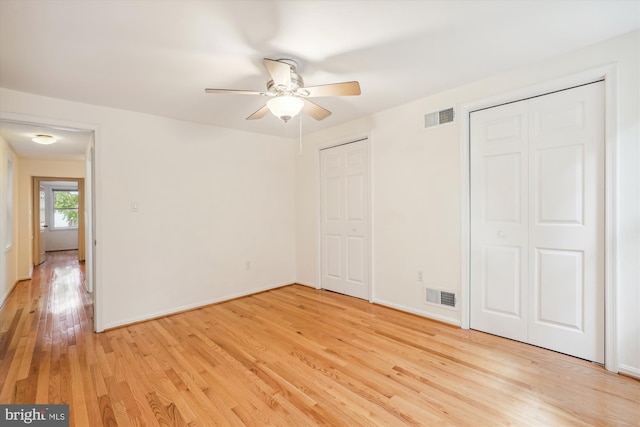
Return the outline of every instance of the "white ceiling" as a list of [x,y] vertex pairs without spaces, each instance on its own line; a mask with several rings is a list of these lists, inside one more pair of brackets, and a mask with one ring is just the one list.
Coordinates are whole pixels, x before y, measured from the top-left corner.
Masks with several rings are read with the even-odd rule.
[[[530,0],[292,1],[150,1],[2,0],[0,6],[0,87],[54,97],[267,134],[285,135],[284,124],[271,115],[252,122],[244,119],[264,104],[264,97],[204,94],[205,87],[263,90],[268,78],[261,59],[293,58],[299,62],[299,72],[308,86],[354,80],[361,82],[362,96],[315,99],[334,114],[320,123],[306,116],[302,121],[306,133],[364,116],[511,69],[558,55],[640,28],[640,0]],[[298,128],[296,119],[288,125]]]
[[[9,143],[18,157],[46,159],[51,160],[82,160],[92,136],[90,132],[66,129],[54,128],[40,125],[28,124],[6,121],[0,121],[0,136]],[[50,145],[41,145],[31,141],[37,134],[45,134],[53,136],[59,141]]]

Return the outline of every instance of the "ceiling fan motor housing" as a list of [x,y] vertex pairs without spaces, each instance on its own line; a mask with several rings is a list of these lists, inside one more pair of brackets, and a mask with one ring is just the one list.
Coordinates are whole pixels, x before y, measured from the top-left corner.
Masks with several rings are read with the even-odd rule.
[[268,92],[274,95],[278,95],[282,93],[299,96],[308,96],[308,91],[304,90],[304,79],[297,72],[297,63],[291,59],[278,59],[277,61],[288,65],[290,69],[290,73],[291,83],[290,87],[279,86],[274,83],[273,79],[270,79],[267,83],[267,88]]

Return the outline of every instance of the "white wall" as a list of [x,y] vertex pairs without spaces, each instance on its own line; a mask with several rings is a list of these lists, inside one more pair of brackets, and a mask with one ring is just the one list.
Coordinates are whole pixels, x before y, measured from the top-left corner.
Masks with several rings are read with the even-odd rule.
[[[12,117],[26,115],[33,121],[48,123],[63,123],[67,126],[95,130],[96,241],[96,315],[99,327],[107,328],[294,282],[294,142],[288,139],[235,131],[120,110],[76,103],[8,90],[0,88],[0,112]],[[137,202],[138,212],[131,212],[131,201]],[[80,162],[84,174],[85,162]]]
[[618,174],[619,184],[617,248],[618,329],[617,334],[619,369],[624,372],[640,376],[640,214],[640,192],[639,67],[640,33],[636,32],[560,57],[444,92],[353,122],[307,136],[303,155],[296,158],[296,228],[297,282],[314,286],[318,284],[318,162],[318,147],[367,135],[371,137],[372,184],[373,292],[375,301],[412,312],[457,324],[461,322],[460,303],[455,311],[423,304],[423,286],[417,280],[417,269],[423,270],[426,285],[455,292],[461,298],[462,221],[461,144],[461,121],[459,117],[454,125],[428,130],[422,128],[423,114],[447,107],[464,105],[579,73],[608,64],[618,63]]
[[[3,138],[0,136],[0,307],[2,305],[18,280],[18,181],[19,161],[14,153]],[[13,173],[13,203],[11,204],[13,212],[10,226],[6,226],[9,221],[8,217],[8,204],[9,200],[8,181],[8,158],[11,158]],[[11,227],[12,238],[8,239],[9,227]],[[7,247],[8,240],[12,243]]]

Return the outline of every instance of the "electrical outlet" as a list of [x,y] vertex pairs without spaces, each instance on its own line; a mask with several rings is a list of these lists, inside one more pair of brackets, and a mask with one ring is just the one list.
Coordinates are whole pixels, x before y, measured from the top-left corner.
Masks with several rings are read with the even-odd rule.
[[423,282],[423,271],[421,270],[417,270],[417,278],[418,282]]
[[251,270],[252,266],[251,265],[251,261],[247,261],[245,265],[246,269],[247,270]]

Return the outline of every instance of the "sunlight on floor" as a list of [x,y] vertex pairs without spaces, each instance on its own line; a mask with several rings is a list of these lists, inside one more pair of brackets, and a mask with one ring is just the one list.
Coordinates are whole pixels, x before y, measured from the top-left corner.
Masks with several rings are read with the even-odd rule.
[[82,305],[82,300],[78,297],[77,290],[80,284],[80,272],[77,267],[69,266],[59,268],[55,267],[52,273],[52,288],[53,292],[52,299],[52,314],[58,314],[77,309]]

